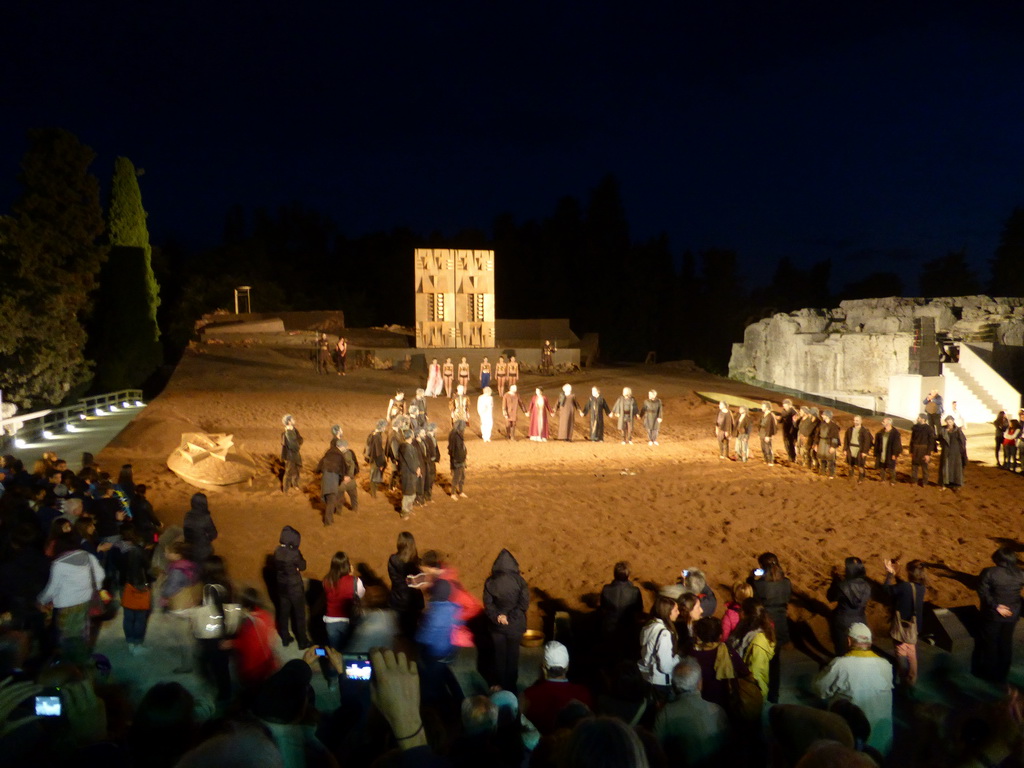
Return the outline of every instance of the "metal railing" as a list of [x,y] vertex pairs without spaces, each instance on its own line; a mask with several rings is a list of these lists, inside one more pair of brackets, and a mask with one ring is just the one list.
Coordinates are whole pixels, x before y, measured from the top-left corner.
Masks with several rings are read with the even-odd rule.
[[21,442],[27,443],[50,438],[57,434],[73,433],[78,430],[80,423],[90,418],[99,417],[124,409],[144,406],[142,389],[125,389],[82,398],[76,404],[23,414],[16,414],[9,418],[0,420],[0,436],[11,435],[16,443]]

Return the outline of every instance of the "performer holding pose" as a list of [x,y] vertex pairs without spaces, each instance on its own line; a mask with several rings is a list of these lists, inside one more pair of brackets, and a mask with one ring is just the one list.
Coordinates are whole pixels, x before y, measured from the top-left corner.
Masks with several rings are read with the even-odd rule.
[[622,444],[632,443],[633,421],[639,417],[639,408],[636,400],[632,394],[631,388],[625,387],[612,409],[611,415],[617,417],[619,429],[622,433]]
[[442,370],[442,374],[445,396],[450,399],[452,395],[452,387],[454,375],[454,366],[450,357],[447,357]]
[[441,367],[438,363],[437,359],[433,358],[429,366],[428,373],[428,379],[426,387],[426,394],[430,397],[436,397],[441,394],[444,386]]
[[592,392],[591,396],[580,413],[581,417],[589,415],[590,419],[590,440],[593,442],[602,442],[604,431],[604,417],[610,414],[610,408],[597,387],[592,387]]
[[344,337],[339,337],[336,348],[336,362],[338,375],[342,376],[346,375],[347,341]]
[[504,397],[505,391],[507,387],[508,369],[504,356],[499,356],[498,360],[495,366],[495,374],[498,390],[499,397]]
[[466,357],[462,357],[458,369],[458,375],[459,383],[464,389],[464,391],[468,391],[468,385],[470,374],[470,368]]
[[289,491],[292,487],[300,488],[300,471],[302,464],[300,449],[303,443],[303,439],[297,429],[294,419],[291,414],[286,414],[282,419],[284,429],[281,439],[281,458],[285,465],[282,487],[283,493]]
[[530,422],[530,440],[535,441],[546,441],[548,436],[549,418],[554,412],[550,405],[548,400],[544,395],[542,389],[538,387],[535,391],[535,395],[531,400],[529,408]]
[[507,439],[514,440],[518,415],[520,411],[527,412],[517,392],[517,385],[512,384],[502,398],[502,411],[506,424],[506,435]]
[[640,415],[642,419],[649,438],[648,445],[658,445],[658,438],[663,417],[663,405],[661,399],[657,397],[657,391],[652,389],[648,394],[648,398],[641,408]]
[[491,375],[491,365],[487,357],[485,357],[479,367],[480,385],[481,390],[489,387]]
[[508,376],[508,385],[518,385],[519,371],[519,364],[514,355],[509,358],[507,370]]

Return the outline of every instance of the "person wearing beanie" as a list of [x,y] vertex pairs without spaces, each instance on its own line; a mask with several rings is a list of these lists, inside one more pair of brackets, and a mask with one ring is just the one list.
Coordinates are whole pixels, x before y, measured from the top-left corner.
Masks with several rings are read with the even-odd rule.
[[286,647],[293,641],[288,627],[290,620],[299,648],[304,649],[309,646],[306,629],[306,618],[303,581],[301,573],[306,569],[306,562],[299,549],[301,538],[300,533],[290,526],[284,526],[280,536],[280,543],[275,552],[273,558],[278,590],[276,598],[276,622],[278,633]]
[[870,723],[871,729],[868,745],[880,751],[883,755],[888,754],[892,743],[893,723],[892,704],[893,670],[890,663],[872,651],[872,632],[864,623],[856,622],[849,626],[848,635],[849,651],[844,655],[836,657],[818,674],[813,683],[814,689],[821,699],[828,701],[838,698],[847,699],[862,710]]
[[543,737],[558,729],[558,715],[570,702],[577,701],[593,710],[593,698],[589,689],[582,685],[570,682],[567,677],[569,665],[569,654],[567,648],[560,642],[552,641],[545,644],[542,671],[542,678],[524,690],[524,716],[535,725]]

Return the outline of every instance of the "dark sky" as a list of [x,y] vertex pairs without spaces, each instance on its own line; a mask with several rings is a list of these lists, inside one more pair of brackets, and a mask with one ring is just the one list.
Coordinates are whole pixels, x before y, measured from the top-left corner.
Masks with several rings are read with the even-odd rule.
[[0,211],[9,210],[27,128],[50,125],[68,128],[100,154],[93,171],[106,180],[117,154],[147,170],[141,182],[154,242],[175,237],[195,247],[219,242],[226,208],[302,202],[329,214],[349,236],[404,224],[422,232],[490,227],[495,215],[508,210],[520,220],[551,214],[560,195],[585,195],[609,171],[619,178],[634,240],[668,232],[673,250],[734,247],[750,271],[787,253],[803,264],[826,256],[866,269],[905,269],[908,287],[915,286],[919,261],[964,247],[979,266],[990,256],[1007,213],[1024,198],[1024,3],[983,0],[918,3],[826,0],[641,3],[272,2],[40,3],[23,0],[0,17]]

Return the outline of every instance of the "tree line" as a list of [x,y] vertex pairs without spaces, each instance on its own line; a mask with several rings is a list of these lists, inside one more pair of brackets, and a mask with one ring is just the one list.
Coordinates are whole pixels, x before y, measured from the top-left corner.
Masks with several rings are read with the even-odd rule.
[[[510,212],[496,216],[489,231],[469,228],[450,236],[401,228],[349,237],[327,215],[297,203],[270,210],[233,207],[226,214],[222,242],[211,248],[190,250],[173,241],[151,247],[136,169],[125,157],[115,162],[106,212],[101,205],[99,180],[88,170],[96,155],[67,131],[48,129],[32,132],[19,179],[23,190],[9,215],[0,217],[0,319],[0,389],[22,406],[53,404],[79,395],[91,387],[97,391],[138,386],[147,381],[162,361],[174,362],[194,334],[195,322],[203,313],[230,306],[235,286],[252,285],[253,311],[342,309],[350,327],[414,323],[413,250],[421,247],[495,249],[498,315],[506,318],[567,317],[576,333],[598,332],[603,361],[637,362],[654,350],[659,360],[691,359],[712,372],[725,372],[732,343],[741,340],[745,325],[772,314],[807,307],[829,307],[841,300],[896,295],[915,290],[894,272],[875,272],[830,294],[831,260],[800,267],[785,256],[757,279],[747,279],[735,250],[721,248],[675,253],[666,235],[635,241],[614,175],[599,180],[585,200],[564,196],[547,217],[520,221]],[[922,264],[917,293],[924,296],[969,295],[986,289],[993,295],[1024,295],[1024,276],[1018,268],[1024,254],[1024,208],[1015,208],[1006,222],[987,286],[972,269],[963,250],[949,252]]]

